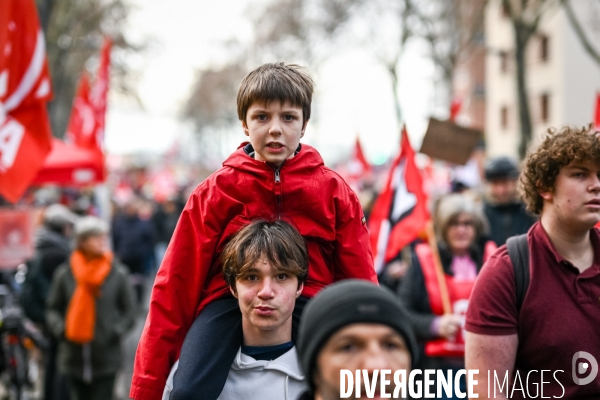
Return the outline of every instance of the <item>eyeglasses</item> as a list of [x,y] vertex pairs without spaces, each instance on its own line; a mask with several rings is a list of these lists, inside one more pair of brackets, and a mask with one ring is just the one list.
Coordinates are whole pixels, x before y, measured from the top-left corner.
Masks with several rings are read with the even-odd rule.
[[457,220],[455,221],[451,221],[449,224],[450,227],[474,227],[475,225],[475,221],[473,220]]

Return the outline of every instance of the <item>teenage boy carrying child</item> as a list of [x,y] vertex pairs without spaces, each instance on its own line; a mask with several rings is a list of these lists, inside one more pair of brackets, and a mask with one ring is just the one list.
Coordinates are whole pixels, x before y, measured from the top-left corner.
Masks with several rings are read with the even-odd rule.
[[[218,400],[280,400],[284,399],[295,400],[307,389],[292,336],[292,314],[296,300],[300,296],[308,271],[308,256],[304,239],[291,225],[283,221],[268,222],[263,220],[256,220],[243,228],[229,241],[222,254],[223,272],[232,294],[238,301],[242,317],[243,341],[230,367],[227,380]],[[170,373],[162,400],[170,400],[175,372],[181,373],[176,362]]]
[[238,116],[250,143],[244,143],[223,163],[223,167],[200,184],[191,195],[181,216],[155,280],[147,319],[137,351],[130,395],[135,400],[160,400],[171,365],[180,357],[180,368],[174,379],[174,390],[170,399],[196,398],[200,393],[203,399],[216,400],[224,385],[230,366],[242,341],[241,318],[237,301],[231,294],[222,274],[220,255],[231,236],[254,219],[285,220],[295,226],[306,241],[309,258],[308,278],[293,314],[295,331],[301,310],[307,300],[328,284],[347,278],[359,278],[376,282],[366,222],[357,196],[337,174],[325,166],[319,154],[314,148],[299,143],[310,117],[313,82],[306,69],[292,64],[277,63],[264,65],[249,73],[240,84],[237,100]]

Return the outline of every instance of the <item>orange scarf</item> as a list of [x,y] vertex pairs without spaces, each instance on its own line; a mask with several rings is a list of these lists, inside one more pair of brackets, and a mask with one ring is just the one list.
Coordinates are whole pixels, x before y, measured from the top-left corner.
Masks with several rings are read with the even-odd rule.
[[106,253],[100,257],[89,260],[79,251],[77,250],[72,253],[70,260],[70,266],[76,282],[76,287],[68,306],[65,321],[65,337],[70,341],[82,344],[89,342],[93,339],[95,326],[96,314],[96,307],[95,300],[100,294],[100,287],[111,270],[111,265],[113,257],[111,253]]

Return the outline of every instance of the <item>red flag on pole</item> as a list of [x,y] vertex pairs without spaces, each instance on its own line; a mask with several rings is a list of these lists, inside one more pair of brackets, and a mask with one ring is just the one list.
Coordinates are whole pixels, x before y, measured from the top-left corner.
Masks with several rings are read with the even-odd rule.
[[358,137],[356,138],[355,148],[350,161],[348,164],[348,177],[349,181],[356,183],[357,182],[366,175],[372,173],[372,168],[364,155],[360,141]]
[[65,136],[67,142],[79,147],[88,148],[96,148],[95,143],[95,133],[97,125],[96,120],[96,116],[94,108],[90,101],[90,86],[88,76],[84,71],[81,76],[77,92],[74,99],[70,118]]
[[52,97],[50,79],[47,63],[44,36],[40,26],[36,7],[33,0],[5,0],[0,2],[0,194],[10,201],[15,202],[19,199],[39,170],[51,148],[51,131],[45,103]]
[[105,117],[107,105],[107,97],[109,85],[109,77],[110,55],[111,43],[110,39],[105,38],[102,48],[100,58],[100,64],[94,85],[90,88],[89,80],[87,74],[82,74],[77,94],[74,100],[70,119],[66,134],[67,140],[75,145],[79,147],[101,151],[103,142],[105,126]]
[[600,93],[597,93],[596,100],[595,115],[594,122],[594,126],[596,130],[600,130]]
[[390,261],[407,245],[415,239],[425,230],[426,224],[430,217],[427,207],[427,200],[423,189],[422,178],[414,160],[414,152],[410,145],[406,129],[403,127],[401,141],[401,150],[391,167],[386,184],[374,204],[369,221],[369,228],[376,272],[380,273],[386,263]]

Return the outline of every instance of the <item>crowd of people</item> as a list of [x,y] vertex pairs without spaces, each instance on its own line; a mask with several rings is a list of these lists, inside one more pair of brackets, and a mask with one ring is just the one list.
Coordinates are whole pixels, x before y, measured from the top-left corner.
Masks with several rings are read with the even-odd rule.
[[[415,379],[440,399],[463,398],[471,381],[459,371],[479,369],[476,393],[486,399],[494,382],[486,371],[508,376],[509,385],[494,398],[529,398],[529,380],[514,394],[514,381],[533,372],[544,393],[560,398],[600,399],[600,380],[595,376],[588,382],[575,362],[574,353],[600,356],[600,232],[594,227],[600,220],[600,135],[587,128],[550,131],[542,143],[528,154],[523,167],[508,157],[491,158],[484,167],[485,194],[463,185],[435,200],[432,211],[433,237],[417,237],[375,276],[367,223],[359,198],[337,174],[326,167],[316,149],[300,142],[309,121],[314,81],[303,67],[280,63],[263,65],[244,77],[238,93],[238,115],[249,141],[236,150],[217,171],[195,189],[184,206],[171,201],[151,209],[133,198],[116,211],[111,227],[96,217],[79,217],[60,205],[46,208],[27,282],[35,286],[36,304],[24,302],[24,308],[53,340],[47,356],[46,399],[110,399],[121,359],[118,342],[132,325],[136,310],[144,306],[144,290],[156,270],[145,326],[136,353],[130,396],[134,400],[231,399],[340,399],[345,371],[350,371],[355,398],[372,390],[393,392],[400,384],[376,374],[382,371],[443,371],[458,377],[451,391],[422,377]],[[557,379],[547,383],[541,371],[551,369]],[[514,248],[525,251],[517,261]],[[407,396],[418,398],[409,387]]]

